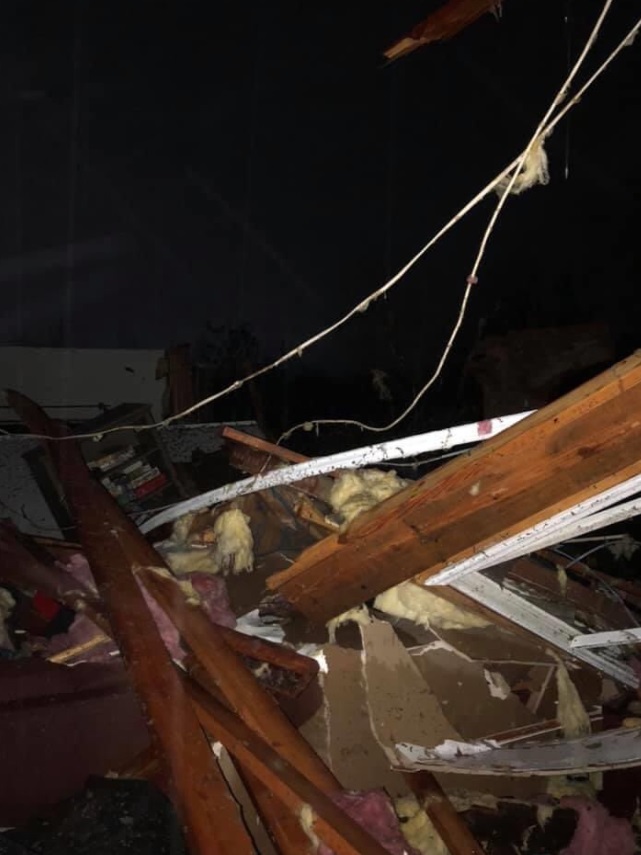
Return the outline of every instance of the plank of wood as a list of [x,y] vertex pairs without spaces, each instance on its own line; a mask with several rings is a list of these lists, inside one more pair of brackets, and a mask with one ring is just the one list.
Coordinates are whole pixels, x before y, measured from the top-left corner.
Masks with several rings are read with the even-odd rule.
[[426,812],[451,855],[483,855],[484,849],[475,838],[463,819],[455,810],[446,794],[434,776],[429,772],[419,772],[412,774],[406,774],[405,779],[414,793],[421,806]]
[[290,568],[269,578],[266,584],[312,620],[324,622],[412,576],[424,582],[450,564],[457,562],[641,473],[641,353],[637,353],[591,381],[440,468],[356,519],[345,533],[329,537],[305,551]]
[[238,773],[252,799],[255,808],[263,823],[269,831],[280,855],[314,855],[316,848],[302,826],[299,817],[276,797],[272,790],[246,768],[238,764]]
[[231,706],[253,730],[264,738],[268,744],[324,792],[333,792],[340,789],[340,784],[300,733],[292,725],[273,698],[265,692],[258,682],[227,643],[218,626],[210,621],[200,605],[190,603],[179,584],[173,579],[162,575],[150,568],[141,568],[135,571],[147,589],[170,618],[200,663],[215,682]]
[[[312,855],[313,848],[297,817],[249,770],[236,761],[235,768],[252,800],[253,805],[278,847],[279,855]],[[186,673],[213,699],[224,705],[230,705],[214,679],[192,654],[186,659]]]
[[314,833],[338,855],[387,855],[387,850],[336,805],[330,798],[276,752],[237,716],[217,702],[187,677],[183,677],[202,725],[213,738],[221,742],[233,757],[237,760],[267,787],[294,813],[300,816],[304,808],[311,809],[313,818],[312,827]]
[[[272,445],[263,440],[259,440],[260,445],[256,448],[254,445],[237,440],[238,435],[244,438],[251,436],[227,427],[222,431],[228,433],[228,453],[230,466],[251,475],[260,475],[278,467],[280,463],[295,465],[308,459],[286,449],[281,450],[279,446],[272,447],[283,452],[277,456],[261,447]],[[292,486],[301,493],[323,500],[327,498],[330,491],[334,472],[327,475],[318,475],[297,481]],[[251,437],[253,441],[259,438]]]
[[297,516],[302,520],[311,524],[324,532],[336,532],[339,528],[338,524],[334,523],[328,522],[316,504],[312,503],[307,497],[302,497],[301,501],[297,505],[295,511]]
[[218,625],[218,630],[228,645],[238,654],[295,674],[298,678],[293,691],[283,691],[283,693],[295,697],[302,693],[317,675],[319,670],[318,662],[310,657],[302,655],[293,649],[255,636],[250,636],[237,630]]
[[308,459],[303,455],[296,452],[274,444],[259,437],[239,431],[229,426],[225,426],[221,433],[222,437],[228,441],[248,447],[263,453],[265,458],[273,457],[277,461],[289,463],[301,463]]
[[[227,703],[253,731],[263,737],[268,745],[322,791],[328,794],[340,790],[340,784],[300,733],[289,721],[275,701],[269,696],[226,641],[227,636],[209,620],[199,605],[190,603],[176,581],[147,568],[140,568],[138,574],[144,585],[171,619],[205,671],[198,681],[202,687],[211,680],[215,687],[213,697],[220,693]],[[269,827],[283,855],[300,855],[313,849],[298,819],[287,807],[273,797],[271,790],[248,769],[241,765],[239,771],[265,824]]]
[[[173,665],[132,571],[135,565],[157,565],[163,562],[103,487],[92,478],[75,441],[66,440],[47,443],[77,524],[83,550],[90,564],[98,590],[104,602],[112,631],[127,663],[135,689],[150,727],[150,735],[170,773],[172,800],[184,825],[191,851],[200,855],[237,851],[249,855],[254,851],[235,802],[219,769],[187,695]],[[64,436],[63,428],[52,420],[34,403],[18,393],[10,392],[7,400],[33,433],[49,436]]]

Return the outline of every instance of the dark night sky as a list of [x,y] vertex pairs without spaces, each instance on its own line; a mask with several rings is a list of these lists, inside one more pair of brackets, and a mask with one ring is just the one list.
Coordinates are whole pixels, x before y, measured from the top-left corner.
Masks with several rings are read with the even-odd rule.
[[[380,52],[436,6],[428,1],[370,4],[323,2],[188,2],[3,0],[1,14],[2,80],[0,279],[3,298],[1,342],[52,346],[161,347],[198,338],[206,324],[248,324],[269,357],[328,323],[394,273],[447,219],[523,148],[567,71],[568,53],[575,58],[603,4],[589,0],[505,0],[501,21],[487,15],[452,42],[427,47],[385,68]],[[637,344],[640,183],[638,165],[641,43],[623,53],[549,141],[552,182],[510,202],[490,246],[453,362],[465,357],[483,321],[492,330],[602,319],[612,323],[621,349]],[[389,297],[306,357],[306,366],[385,366],[399,347],[418,373],[429,374],[449,332],[491,206],[487,201],[440,244]],[[639,13],[635,0],[617,0],[589,68],[615,44]]]

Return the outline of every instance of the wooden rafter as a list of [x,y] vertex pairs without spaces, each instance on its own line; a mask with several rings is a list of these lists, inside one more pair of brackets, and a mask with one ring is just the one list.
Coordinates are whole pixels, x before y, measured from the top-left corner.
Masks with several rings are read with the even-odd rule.
[[[162,560],[103,487],[92,478],[76,443],[72,440],[49,442],[49,448],[77,524],[82,545],[104,604],[112,631],[127,663],[134,687],[149,722],[150,735],[169,774],[171,798],[185,827],[191,852],[205,855],[235,851],[249,855],[254,851],[251,840],[243,825],[237,806],[220,771],[182,684],[175,671],[164,644],[133,573],[134,566],[159,565]],[[32,432],[40,435],[62,437],[65,431],[29,399],[15,392],[8,392],[8,401]]]
[[399,583],[418,576],[424,583],[446,567],[572,507],[641,473],[641,353],[637,353],[565,396],[469,452],[438,469],[354,521],[345,533],[332,535],[307,550],[292,567],[268,579],[268,587],[313,621],[324,622]]

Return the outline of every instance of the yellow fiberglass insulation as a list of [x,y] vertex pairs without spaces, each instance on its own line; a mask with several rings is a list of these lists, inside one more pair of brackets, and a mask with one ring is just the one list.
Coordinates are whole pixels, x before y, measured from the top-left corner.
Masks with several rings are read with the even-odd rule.
[[[523,165],[510,190],[511,194],[517,195],[537,185],[548,185],[549,179],[548,158],[544,146],[544,139],[538,138],[530,149]],[[497,193],[502,196],[509,185],[511,178],[511,174],[501,180],[495,188]]]
[[249,523],[249,517],[239,509],[230,509],[219,516],[216,520],[213,527],[215,538],[213,550],[216,565],[223,572],[239,573],[253,570],[253,538]]
[[333,511],[340,519],[342,524],[347,524],[360,514],[370,509],[401,490],[410,482],[404,481],[393,471],[386,472],[375,469],[366,469],[345,472],[337,478],[330,492],[329,501]]
[[563,736],[567,739],[577,738],[591,734],[591,722],[576,687],[571,679],[565,664],[559,661],[556,672],[556,680],[558,697],[557,710],[557,718],[561,726]]
[[[557,700],[557,716],[564,738],[569,739],[582,737],[591,733],[591,722],[585,707],[564,663],[559,658],[556,672]],[[578,796],[590,799],[594,799],[602,784],[598,773],[581,779],[572,779],[565,776],[553,776],[547,780],[547,794],[557,800],[565,796]],[[538,824],[543,827],[554,811],[553,806],[540,806],[537,811]]]
[[422,809],[414,795],[396,800],[395,809],[400,821],[400,827],[408,844],[423,855],[450,855],[450,851],[443,841],[426,812]]
[[359,626],[365,626],[371,623],[371,617],[368,608],[364,605],[360,605],[345,612],[330,620],[326,625],[329,636],[330,643],[334,644],[336,641],[336,632],[339,627],[349,623],[353,623]]
[[485,628],[490,626],[489,622],[474,613],[461,608],[431,593],[428,588],[412,582],[405,582],[384,592],[377,597],[374,604],[376,608],[394,617],[407,619],[421,626],[437,630],[464,630],[476,628]]
[[254,561],[253,550],[253,538],[249,523],[249,517],[239,509],[233,507],[219,515],[213,524],[211,545],[204,547],[190,544],[187,537],[192,520],[181,519],[176,522],[171,540],[163,546],[162,553],[173,572],[179,575],[195,572],[218,574],[239,573],[252,570]]

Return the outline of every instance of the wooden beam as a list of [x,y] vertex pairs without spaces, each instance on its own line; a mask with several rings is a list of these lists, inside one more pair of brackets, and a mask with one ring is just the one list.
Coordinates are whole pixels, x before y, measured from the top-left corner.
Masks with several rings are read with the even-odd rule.
[[544,520],[641,473],[641,353],[637,353],[586,384],[426,476],[408,488],[357,518],[346,532],[329,537],[308,549],[293,566],[267,580],[267,586],[312,620],[324,622],[413,576],[424,582],[443,569]]
[[239,431],[229,426],[225,426],[221,433],[222,437],[230,442],[242,445],[263,453],[267,457],[273,457],[277,461],[286,462],[291,464],[304,462],[307,458],[303,455],[274,444],[259,437]]
[[413,28],[406,36],[396,42],[384,52],[384,56],[391,61],[398,59],[427,44],[451,38],[473,23],[484,14],[494,10],[500,6],[501,0],[449,0]]
[[[215,684],[214,698],[219,691],[228,704],[254,732],[260,735],[268,745],[323,792],[328,794],[340,790],[340,784],[296,728],[291,724],[273,698],[269,696],[227,643],[221,629],[210,621],[199,605],[190,603],[177,582],[148,568],[140,568],[138,575],[142,582],[173,622],[204,670],[207,678]],[[265,823],[270,829],[283,855],[301,855],[313,848],[298,819],[287,807],[274,798],[269,788],[249,769],[241,765],[239,772],[254,799],[256,807]],[[202,687],[206,682],[199,678]]]
[[313,832],[337,855],[388,855],[387,850],[344,812],[323,792],[276,752],[237,716],[216,701],[188,678],[183,677],[202,725],[213,738],[221,742],[232,756],[273,792],[276,797],[299,817],[304,808],[311,809]]
[[[305,462],[309,459],[297,453],[273,444],[255,436],[243,433],[228,426],[223,428],[222,435],[227,442],[230,466],[251,475],[258,475],[275,468],[282,464],[292,465]],[[331,489],[332,479],[337,474],[332,472],[327,475],[319,475],[309,478],[305,478],[292,485],[301,492],[322,500],[326,500]]]
[[136,572],[147,589],[172,621],[200,663],[215,682],[226,699],[252,730],[261,735],[267,743],[318,787],[327,793],[340,790],[340,784],[300,733],[294,728],[273,698],[268,695],[224,639],[219,627],[212,623],[199,605],[190,603],[177,582],[156,572],[150,568],[138,568]]
[[[200,855],[236,851],[250,855],[253,851],[251,841],[242,823],[237,806],[217,765],[208,742],[203,733],[132,571],[134,565],[159,565],[162,560],[103,487],[92,478],[75,441],[65,440],[48,444],[71,509],[76,519],[82,545],[104,603],[113,633],[127,663],[134,686],[150,727],[150,734],[170,773],[172,799],[184,826],[191,851]],[[63,437],[64,430],[31,401],[18,393],[9,392],[8,401],[32,432],[40,435]]]
[[274,795],[272,789],[239,763],[237,771],[246,788],[263,823],[268,830],[277,848],[279,855],[314,855],[316,848],[302,826],[299,817]]

